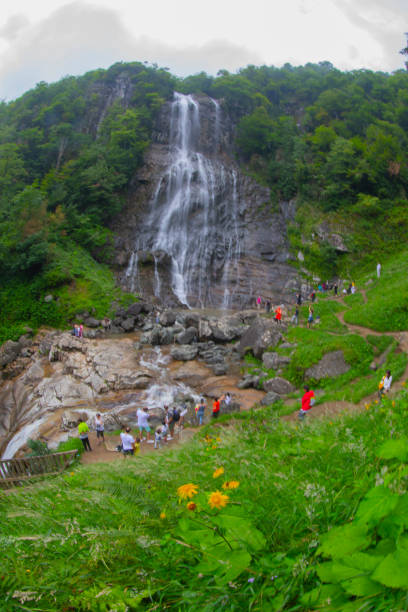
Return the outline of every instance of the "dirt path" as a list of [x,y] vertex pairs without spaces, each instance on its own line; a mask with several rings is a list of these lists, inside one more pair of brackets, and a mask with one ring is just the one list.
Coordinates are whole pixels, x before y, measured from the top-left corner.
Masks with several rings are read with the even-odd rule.
[[[89,437],[92,452],[83,452],[81,458],[81,463],[86,465],[95,463],[104,462],[123,461],[124,457],[122,453],[117,452],[115,449],[120,442],[120,436],[105,434],[105,442],[101,443],[97,440],[95,432],[90,432]],[[154,453],[162,452],[166,449],[175,447],[188,441],[198,430],[190,428],[187,428],[180,431],[176,430],[173,439],[162,443],[161,449],[154,449],[154,443],[141,442],[139,455],[144,455]]]

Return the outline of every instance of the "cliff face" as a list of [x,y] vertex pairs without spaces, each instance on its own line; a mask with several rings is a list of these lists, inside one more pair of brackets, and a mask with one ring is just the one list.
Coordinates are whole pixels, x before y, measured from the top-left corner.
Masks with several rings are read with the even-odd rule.
[[157,121],[152,144],[146,155],[144,167],[134,177],[127,208],[116,222],[116,262],[120,283],[127,289],[139,291],[145,295],[155,295],[166,304],[184,303],[190,306],[245,307],[259,294],[281,301],[288,300],[299,286],[297,273],[290,263],[286,226],[295,213],[293,203],[280,203],[278,210],[271,211],[269,190],[261,186],[240,171],[233,157],[234,127],[221,103],[204,96],[186,96],[175,94],[174,102],[165,103]]

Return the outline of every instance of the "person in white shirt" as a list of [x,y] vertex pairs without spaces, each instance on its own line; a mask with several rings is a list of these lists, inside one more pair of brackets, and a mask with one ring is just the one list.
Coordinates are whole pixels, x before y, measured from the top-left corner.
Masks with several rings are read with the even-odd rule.
[[95,427],[97,436],[97,440],[98,438],[99,440],[98,446],[104,442],[104,423],[102,417],[100,413],[97,413],[95,419]]
[[157,449],[157,448],[161,448],[162,432],[162,428],[160,427],[158,427],[155,432],[154,448]]
[[153,443],[153,440],[150,440],[150,433],[151,431],[148,420],[149,420],[148,407],[140,408],[137,411],[138,425],[140,433],[140,437],[142,441],[146,440],[146,439],[143,435],[145,431],[148,443]]
[[377,278],[380,278],[381,272],[381,264],[379,263],[377,263],[376,272],[377,270]]
[[134,455],[134,451],[135,441],[134,437],[130,434],[131,430],[130,427],[126,427],[126,430],[120,434],[120,436],[122,443],[122,448],[124,456],[129,455]]
[[390,370],[387,370],[386,374],[384,375],[379,384],[379,392],[378,390],[379,399],[381,400],[384,394],[389,392],[391,387],[392,382],[392,378]]

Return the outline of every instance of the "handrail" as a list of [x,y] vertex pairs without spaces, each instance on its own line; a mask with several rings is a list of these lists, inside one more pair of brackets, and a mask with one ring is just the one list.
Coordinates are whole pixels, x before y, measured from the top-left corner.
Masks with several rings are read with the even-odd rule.
[[4,460],[0,460],[0,488],[10,488],[24,484],[31,480],[41,476],[61,473],[67,467],[71,464],[78,453],[78,450],[72,450],[42,455]]

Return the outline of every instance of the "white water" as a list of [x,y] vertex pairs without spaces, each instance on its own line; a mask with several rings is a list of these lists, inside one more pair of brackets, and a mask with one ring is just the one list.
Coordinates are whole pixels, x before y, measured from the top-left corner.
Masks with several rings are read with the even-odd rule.
[[[231,163],[225,164],[224,159],[218,156],[222,126],[220,104],[215,100],[210,100],[214,109],[205,117],[210,121],[211,147],[208,142],[203,141],[199,102],[193,96],[175,93],[170,115],[169,163],[158,180],[150,206],[150,211],[135,245],[135,249],[130,258],[126,274],[131,290],[135,290],[138,284],[138,263],[137,252],[142,250],[153,252],[155,264],[153,284],[155,294],[158,298],[162,297],[163,284],[155,252],[163,252],[169,255],[171,260],[171,288],[180,302],[186,305],[230,307],[234,294],[230,286],[238,283],[237,264],[240,254],[238,222],[239,203],[237,171]],[[224,289],[221,300],[215,297],[213,289],[217,283],[222,283]],[[208,152],[208,145],[212,151]]]

